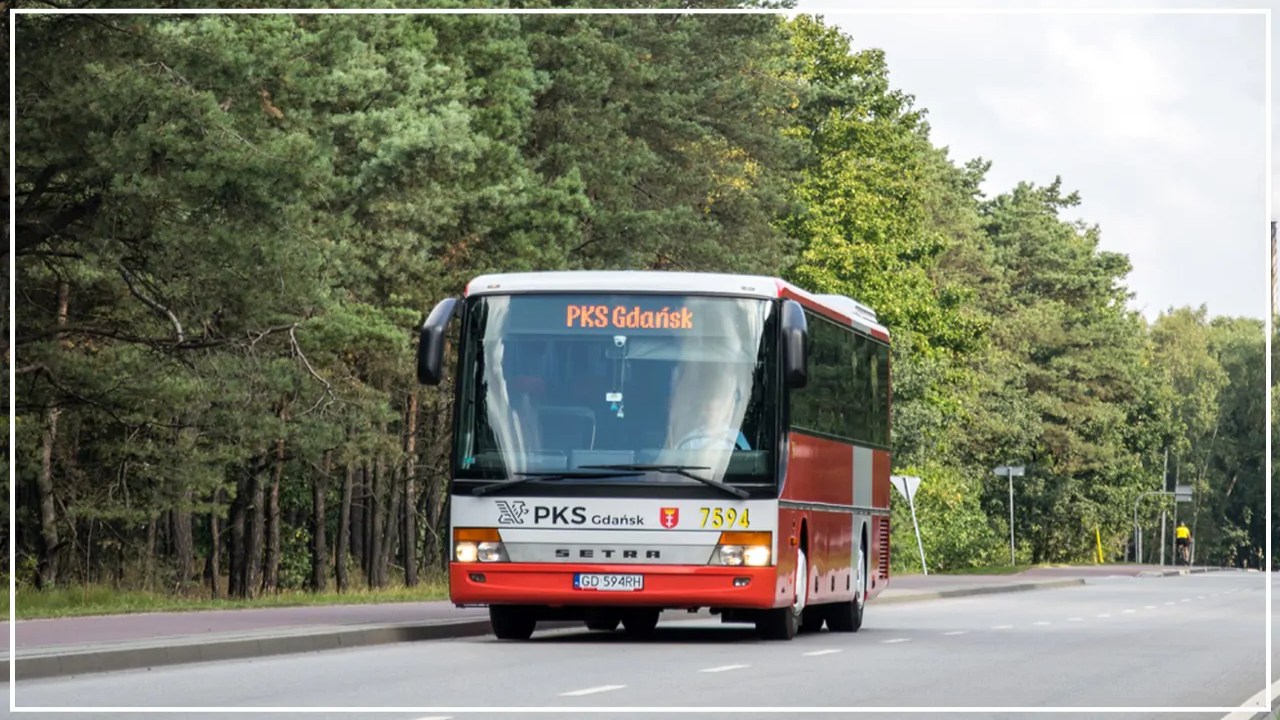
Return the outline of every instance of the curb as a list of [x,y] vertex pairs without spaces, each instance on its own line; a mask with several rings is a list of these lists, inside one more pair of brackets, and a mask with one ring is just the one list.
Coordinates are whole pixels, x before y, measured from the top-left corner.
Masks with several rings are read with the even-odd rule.
[[[15,666],[15,679],[35,679],[213,661],[243,659],[387,644],[486,635],[492,630],[486,619],[388,625],[352,626],[342,629],[285,634],[228,636],[212,640],[184,638],[176,642],[156,642],[70,651],[48,650],[19,654]],[[539,624],[548,627],[574,627],[580,623],[550,622]],[[3,661],[3,673],[9,673],[10,658]]]
[[1086,585],[1086,580],[1076,579],[1058,580],[1010,585],[999,585],[987,587],[973,587],[934,591],[906,591],[901,595],[886,597],[879,597],[872,601],[876,604],[896,604],[949,598],[1001,593],[1063,588],[1068,587]]

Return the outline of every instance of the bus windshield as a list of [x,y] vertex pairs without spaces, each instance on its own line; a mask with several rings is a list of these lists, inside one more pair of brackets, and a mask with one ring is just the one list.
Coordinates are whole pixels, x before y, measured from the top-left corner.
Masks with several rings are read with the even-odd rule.
[[[584,476],[583,469],[596,469],[591,483],[694,483],[687,473],[729,484],[772,483],[777,427],[777,376],[774,305],[767,300],[727,297],[639,294],[533,294],[471,297],[463,330],[454,477],[461,479],[508,479],[522,474]],[[636,472],[600,473],[601,467],[628,468]]]

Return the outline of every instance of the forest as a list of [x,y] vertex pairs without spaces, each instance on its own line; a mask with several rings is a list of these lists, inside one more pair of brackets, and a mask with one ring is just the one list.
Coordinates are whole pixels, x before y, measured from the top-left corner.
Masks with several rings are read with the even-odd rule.
[[[16,24],[16,221],[8,246],[16,265],[12,393],[16,442],[3,458],[15,481],[16,566],[8,569],[21,589],[95,586],[241,599],[295,591],[418,586],[443,566],[451,392],[415,382],[416,331],[429,308],[481,272],[624,268],[777,274],[812,291],[843,293],[873,307],[893,334],[893,472],[923,477],[916,508],[931,573],[1008,563],[1008,488],[993,466],[1020,463],[1015,518],[1018,563],[1092,562],[1100,536],[1106,562],[1132,561],[1133,512],[1138,493],[1189,483],[1195,499],[1176,508],[1195,534],[1198,563],[1259,566],[1265,541],[1265,329],[1261,318],[1210,316],[1204,307],[1169,307],[1151,321],[1129,307],[1128,257],[1099,249],[1104,229],[1073,216],[1081,198],[1061,178],[1031,178],[990,198],[980,188],[994,158],[954,158],[931,140],[927,111],[891,80],[890,60],[813,15],[645,15],[9,15]],[[894,495],[893,572],[920,571],[909,509]],[[1137,509],[1149,539],[1173,501],[1149,497]],[[512,8],[589,5],[511,0]]]

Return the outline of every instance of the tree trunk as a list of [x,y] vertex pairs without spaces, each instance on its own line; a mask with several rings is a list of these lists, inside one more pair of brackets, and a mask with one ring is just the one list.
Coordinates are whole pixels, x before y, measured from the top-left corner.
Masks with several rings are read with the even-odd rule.
[[149,591],[153,589],[152,585],[154,576],[157,536],[157,529],[160,517],[159,515],[152,515],[148,520],[147,527],[146,550],[144,565],[144,589]]
[[219,490],[215,490],[211,495],[211,509],[209,515],[210,537],[210,550],[207,561],[206,570],[209,582],[211,595],[214,599],[219,599],[221,534],[219,523]]
[[385,493],[386,480],[382,475],[382,461],[378,459],[373,463],[371,494],[371,507],[372,515],[370,525],[370,535],[367,550],[369,559],[368,568],[369,588],[380,587],[382,583],[380,574],[383,543],[382,538],[385,516],[383,510],[382,497]]
[[229,556],[229,572],[228,595],[242,598],[247,596],[245,580],[247,576],[247,546],[246,520],[249,508],[250,486],[248,475],[244,472],[239,472],[236,495],[231,505],[229,522],[231,526]]
[[[284,439],[279,437],[276,441],[276,453],[271,486],[267,507],[268,537],[263,583],[263,593],[273,593],[278,590],[279,568],[281,549],[279,487],[284,465],[285,449]],[[283,420],[286,415],[282,409],[281,414]]]
[[340,513],[338,528],[338,545],[336,553],[336,576],[339,592],[345,592],[349,586],[347,570],[351,532],[350,524],[354,474],[354,467],[349,463],[345,469],[345,473],[341,498]]
[[192,528],[192,517],[190,508],[192,503],[192,491],[188,488],[183,494],[180,507],[173,509],[171,521],[173,532],[174,551],[176,556],[179,586],[184,587],[191,581],[193,570],[193,548],[194,542]]
[[[378,586],[384,586],[388,583],[390,562],[396,555],[397,549],[396,544],[399,536],[400,524],[398,520],[400,516],[400,502],[402,494],[398,473],[390,472],[386,480],[388,501],[384,527],[380,542],[380,552],[378,566]],[[380,473],[387,474],[388,470],[385,464],[380,461]]]
[[[41,538],[40,555],[38,562],[38,583],[41,588],[51,587],[57,582],[59,542],[53,478],[53,456],[61,407],[54,401],[46,412],[41,444],[41,467],[37,481]],[[55,323],[60,328],[65,327],[68,319],[69,299],[69,285],[65,280],[58,283],[58,307]],[[63,337],[60,330],[57,335],[59,343]]]
[[257,468],[252,468],[250,480],[250,511],[247,519],[250,524],[244,557],[245,597],[256,597],[261,571],[262,556],[264,541],[264,495],[265,489],[261,474]]
[[351,532],[352,554],[362,571],[367,573],[366,539],[367,497],[367,465],[362,462],[357,472],[353,489],[353,509],[351,519]]
[[416,496],[416,447],[418,400],[418,391],[416,387],[410,392],[405,447],[406,455],[404,509],[404,537],[403,541],[404,555],[405,582],[408,587],[415,587],[418,581],[417,553]]
[[324,452],[322,472],[313,478],[312,493],[313,504],[311,533],[312,537],[312,589],[316,592],[324,592],[327,585],[327,551],[325,533],[326,522],[325,505],[325,497],[331,465],[331,452]]
[[53,449],[57,434],[58,419],[62,410],[56,405],[52,405],[47,411],[42,435],[41,456],[41,468],[37,481],[41,535],[40,555],[38,565],[38,579],[40,588],[51,588],[56,582],[58,573],[57,558],[59,547],[59,540],[52,473],[53,461]]

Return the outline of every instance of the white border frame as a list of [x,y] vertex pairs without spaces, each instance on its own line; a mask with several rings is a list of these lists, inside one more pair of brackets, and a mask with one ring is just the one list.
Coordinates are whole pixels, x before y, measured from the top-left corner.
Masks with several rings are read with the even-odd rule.
[[[1265,167],[1266,217],[1263,225],[1264,243],[1266,423],[1265,446],[1265,519],[1270,530],[1265,537],[1266,654],[1263,690],[1237,707],[1108,707],[767,707],[255,707],[198,707],[190,706],[138,707],[116,706],[18,707],[16,703],[16,531],[14,513],[17,504],[14,449],[16,445],[16,255],[11,244],[9,255],[9,387],[9,569],[9,712],[266,713],[336,712],[387,713],[596,713],[607,714],[649,712],[718,713],[923,712],[1082,713],[1187,712],[1272,712],[1273,691],[1272,676],[1272,648],[1271,535],[1272,419],[1272,377],[1271,358],[1273,319],[1271,314],[1269,224],[1272,220],[1272,41],[1270,8],[902,8],[893,10],[860,8],[805,12],[788,9],[473,9],[458,8],[378,9],[154,9],[98,8],[89,9],[17,8],[10,10],[9,35],[9,198],[10,242],[16,244],[16,27],[19,16],[43,14],[122,15],[276,15],[400,15],[513,14],[546,15],[712,14],[841,15],[1262,15],[1265,23]],[[1266,706],[1248,705],[1260,699]]]

